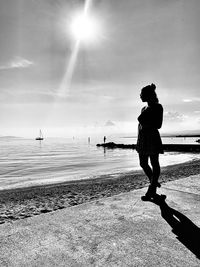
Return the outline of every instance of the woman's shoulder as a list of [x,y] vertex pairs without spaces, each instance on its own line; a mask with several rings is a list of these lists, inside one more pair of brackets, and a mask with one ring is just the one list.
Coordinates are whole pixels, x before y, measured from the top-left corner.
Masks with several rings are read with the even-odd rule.
[[157,103],[154,105],[156,109],[163,110],[163,108],[162,104],[158,103]]

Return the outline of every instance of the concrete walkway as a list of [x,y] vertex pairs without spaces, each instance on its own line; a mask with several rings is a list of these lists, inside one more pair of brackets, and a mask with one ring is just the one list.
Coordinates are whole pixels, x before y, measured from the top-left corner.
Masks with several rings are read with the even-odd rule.
[[161,206],[151,202],[141,202],[140,197],[146,192],[146,188],[84,204],[45,214],[17,221],[10,224],[5,224],[0,226],[0,266],[28,267],[29,266],[45,266],[49,267],[53,266],[78,267],[101,266],[105,267],[114,266],[166,266],[195,267],[200,266],[200,261],[196,256],[200,257],[200,176],[192,176],[186,178],[164,184],[157,192],[167,195],[166,203],[163,201]]

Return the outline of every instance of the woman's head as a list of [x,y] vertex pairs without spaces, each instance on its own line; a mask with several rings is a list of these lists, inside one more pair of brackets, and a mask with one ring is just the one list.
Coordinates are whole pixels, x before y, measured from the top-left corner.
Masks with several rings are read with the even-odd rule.
[[159,103],[158,102],[158,100],[157,95],[155,91],[156,89],[156,85],[152,83],[151,85],[148,85],[142,88],[141,91],[140,97],[143,102]]

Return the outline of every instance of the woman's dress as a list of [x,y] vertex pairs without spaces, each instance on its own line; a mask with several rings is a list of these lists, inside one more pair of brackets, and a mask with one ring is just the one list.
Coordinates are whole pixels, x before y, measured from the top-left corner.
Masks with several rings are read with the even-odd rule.
[[138,137],[137,142],[136,149],[139,154],[143,154],[148,155],[164,153],[163,150],[161,138],[158,129],[160,129],[162,125],[163,117],[163,109],[162,105],[158,103],[153,103],[155,104],[152,104],[142,108],[140,116],[138,118],[139,123],[138,128]]

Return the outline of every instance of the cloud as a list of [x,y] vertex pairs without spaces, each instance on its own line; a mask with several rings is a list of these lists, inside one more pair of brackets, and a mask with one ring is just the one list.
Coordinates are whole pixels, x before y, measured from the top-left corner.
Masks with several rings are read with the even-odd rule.
[[190,99],[183,99],[183,102],[192,102],[194,100]]
[[115,123],[110,120],[108,120],[105,124],[105,126],[115,126]]
[[200,98],[198,97],[190,97],[192,98],[184,99],[182,101],[187,103],[192,102],[200,102]]
[[183,121],[188,117],[184,115],[177,112],[173,112],[169,111],[167,112],[165,112],[164,115],[164,119],[165,121],[176,122],[181,122]]
[[0,70],[5,70],[19,68],[27,68],[35,63],[33,63],[33,62],[24,58],[18,57],[15,58],[15,59],[9,62],[4,65],[2,65],[0,66]]

